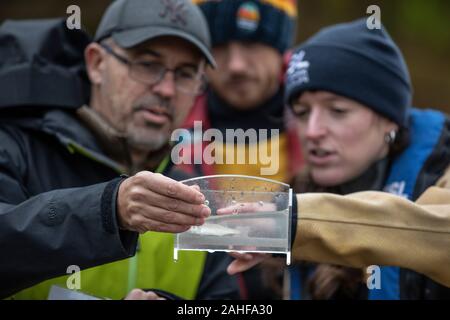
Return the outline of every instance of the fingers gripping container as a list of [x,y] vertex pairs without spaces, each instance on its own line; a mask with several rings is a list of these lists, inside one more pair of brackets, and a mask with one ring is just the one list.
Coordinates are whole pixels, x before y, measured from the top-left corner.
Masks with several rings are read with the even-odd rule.
[[291,260],[291,228],[292,206],[292,190],[289,185],[272,180],[257,177],[237,175],[217,175],[193,178],[181,182],[189,186],[197,185],[205,196],[205,204],[211,208],[211,216],[207,218],[204,225],[191,227],[188,231],[175,235],[174,260],[178,260],[178,251],[183,250],[216,252],[214,251],[231,252],[252,252],[263,253],[286,254],[288,266]]

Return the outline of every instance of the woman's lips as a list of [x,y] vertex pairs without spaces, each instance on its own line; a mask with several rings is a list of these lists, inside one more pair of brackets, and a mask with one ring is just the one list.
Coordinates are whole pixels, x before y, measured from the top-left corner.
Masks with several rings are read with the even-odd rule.
[[328,165],[334,161],[338,155],[334,152],[328,151],[320,149],[314,149],[309,151],[307,155],[309,163],[316,166],[323,166]]

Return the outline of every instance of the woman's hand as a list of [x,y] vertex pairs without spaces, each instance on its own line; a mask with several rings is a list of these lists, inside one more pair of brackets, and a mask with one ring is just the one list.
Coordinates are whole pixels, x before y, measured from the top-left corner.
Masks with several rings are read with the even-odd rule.
[[166,299],[159,296],[155,293],[151,291],[146,292],[140,289],[133,289],[125,298],[124,300],[166,300]]
[[253,267],[271,256],[270,254],[254,253],[243,253],[231,252],[230,255],[236,259],[228,266],[227,270],[228,274],[233,275],[247,270]]

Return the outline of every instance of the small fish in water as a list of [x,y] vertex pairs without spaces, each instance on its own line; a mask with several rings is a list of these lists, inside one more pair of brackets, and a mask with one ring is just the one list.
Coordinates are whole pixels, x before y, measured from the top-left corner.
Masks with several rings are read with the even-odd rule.
[[187,232],[198,235],[215,236],[219,236],[236,235],[241,233],[237,230],[229,228],[223,226],[218,224],[213,224],[207,223],[202,226],[198,227],[193,227]]

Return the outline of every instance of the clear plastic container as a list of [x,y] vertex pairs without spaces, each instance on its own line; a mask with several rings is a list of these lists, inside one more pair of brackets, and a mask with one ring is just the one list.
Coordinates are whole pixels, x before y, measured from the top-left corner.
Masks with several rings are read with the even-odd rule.
[[240,252],[249,252],[286,254],[288,266],[291,260],[290,247],[291,240],[292,191],[288,185],[277,181],[257,177],[237,175],[217,175],[200,177],[182,181],[185,185],[198,185],[205,196],[205,204],[210,207],[212,213],[203,226],[192,227],[189,231],[175,235],[174,259],[178,260],[178,250]]

